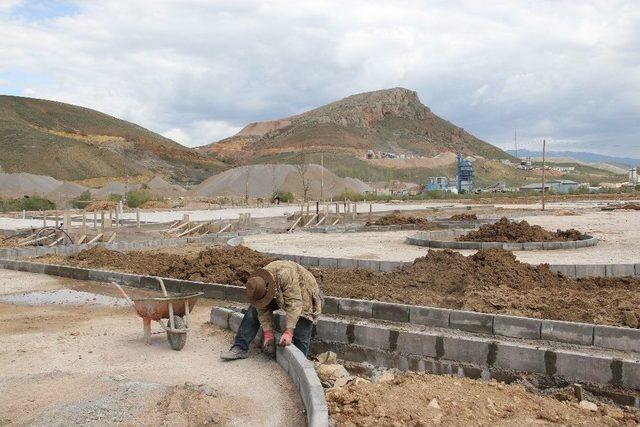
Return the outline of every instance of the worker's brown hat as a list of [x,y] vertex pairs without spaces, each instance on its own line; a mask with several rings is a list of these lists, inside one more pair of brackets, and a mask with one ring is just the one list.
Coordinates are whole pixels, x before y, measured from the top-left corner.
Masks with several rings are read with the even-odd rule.
[[276,283],[272,273],[265,269],[261,268],[254,272],[246,282],[246,295],[249,302],[257,308],[264,308],[273,300],[276,290]]

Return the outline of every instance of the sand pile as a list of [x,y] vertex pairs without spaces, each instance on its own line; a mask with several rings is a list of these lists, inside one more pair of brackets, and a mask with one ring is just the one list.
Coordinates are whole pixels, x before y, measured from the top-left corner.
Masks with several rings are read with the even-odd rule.
[[562,230],[551,232],[537,225],[531,225],[524,220],[517,222],[513,222],[504,217],[495,223],[483,225],[477,230],[473,230],[466,234],[457,238],[458,241],[493,242],[513,242],[517,243],[530,242],[567,241],[579,240],[583,234],[574,229]]
[[455,214],[450,217],[449,220],[458,221],[466,221],[477,220],[478,218],[476,214],[466,213],[463,213],[459,214]]
[[[300,174],[294,165],[267,165],[263,164],[238,167],[223,172],[207,179],[190,191],[190,195],[196,197],[214,197],[223,196],[244,197],[248,189],[248,196],[254,198],[270,198],[275,191],[290,191],[300,198],[303,194]],[[325,168],[318,165],[309,164],[304,178],[309,181],[309,195],[313,198],[318,198],[320,194],[320,188],[321,176],[324,180],[324,197],[330,197],[345,192],[361,193],[365,191],[370,191],[370,187],[362,181],[351,178],[341,178]]]
[[367,226],[376,225],[384,226],[389,225],[417,225],[419,229],[426,230],[434,230],[440,228],[437,224],[433,223],[424,218],[398,214],[394,213],[392,214],[384,215],[372,223],[368,222],[366,224]]
[[146,183],[146,189],[152,194],[161,197],[168,197],[173,198],[182,196],[187,192],[184,188],[178,185],[171,184],[164,179],[160,176],[156,176],[152,179]]
[[83,194],[88,188],[75,183],[70,182],[66,182],[61,185],[57,187],[52,191],[47,194],[47,197],[52,200],[66,200],[76,198]]
[[142,186],[139,184],[127,184],[119,182],[111,182],[99,189],[95,189],[91,191],[92,198],[97,199],[106,199],[111,194],[116,194],[124,196],[126,192],[135,190],[139,190]]
[[0,173],[0,197],[14,198],[21,197],[25,195],[46,195],[60,186],[64,183],[49,176],[29,174],[30,173]]
[[434,425],[457,426],[522,426],[545,425],[635,425],[640,419],[637,409],[620,409],[607,404],[596,405],[595,411],[586,409],[574,398],[562,396],[541,396],[528,391],[521,385],[510,385],[489,381],[481,381],[465,378],[414,373],[407,373],[398,375],[389,374],[376,382],[362,380],[346,386],[328,389],[326,395],[331,421],[338,426],[430,426]]

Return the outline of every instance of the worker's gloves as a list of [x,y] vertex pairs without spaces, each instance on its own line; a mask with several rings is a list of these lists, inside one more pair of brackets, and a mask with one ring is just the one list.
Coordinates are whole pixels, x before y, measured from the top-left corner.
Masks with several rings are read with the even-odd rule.
[[286,329],[284,333],[283,333],[279,342],[280,347],[281,346],[287,346],[291,344],[293,336],[293,330],[291,329]]
[[266,347],[273,343],[275,339],[275,336],[273,330],[264,330],[263,333],[263,347]]

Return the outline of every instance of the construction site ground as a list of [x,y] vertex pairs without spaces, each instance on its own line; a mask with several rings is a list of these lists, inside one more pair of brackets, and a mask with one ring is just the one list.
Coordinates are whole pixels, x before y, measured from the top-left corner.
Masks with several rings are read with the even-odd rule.
[[[219,354],[228,349],[232,338],[231,334],[207,323],[211,301],[200,300],[191,317],[192,328],[183,351],[171,351],[165,334],[153,335],[151,345],[145,345],[142,332],[142,321],[108,285],[0,269],[0,335],[3,341],[0,356],[0,425],[111,425],[251,425],[298,426],[304,424],[303,405],[295,386],[275,362],[257,354],[249,359],[234,363],[222,363]],[[148,293],[140,290],[126,289],[136,297]]]
[[[533,264],[547,263],[554,264],[581,264],[637,263],[640,256],[640,212],[631,210],[605,211],[590,209],[579,209],[574,206],[571,210],[551,211],[544,215],[540,212],[528,212],[524,210],[515,210],[511,213],[501,211],[497,214],[526,221],[533,225],[539,225],[549,230],[574,228],[584,233],[598,237],[600,241],[596,246],[585,248],[566,250],[514,251],[518,260]],[[246,236],[243,243],[255,250],[300,255],[397,261],[410,261],[426,253],[426,248],[405,244],[406,237],[417,231],[392,231],[387,232],[331,233],[300,233]],[[474,254],[474,250],[459,250],[465,255]],[[437,216],[445,214],[439,212]]]
[[[324,293],[332,296],[385,301],[541,318],[637,327],[640,319],[640,296],[637,291],[640,278],[567,278],[552,272],[545,266],[533,266],[517,261],[511,252],[495,249],[482,251],[466,257],[454,251],[431,251],[412,265],[395,272],[374,272],[367,270],[322,269],[312,268]],[[37,261],[166,277],[243,286],[252,271],[267,264],[271,258],[243,246],[231,248],[195,246],[183,246],[180,254],[174,247],[124,253],[98,248],[93,248],[65,258],[59,255],[39,257]]]

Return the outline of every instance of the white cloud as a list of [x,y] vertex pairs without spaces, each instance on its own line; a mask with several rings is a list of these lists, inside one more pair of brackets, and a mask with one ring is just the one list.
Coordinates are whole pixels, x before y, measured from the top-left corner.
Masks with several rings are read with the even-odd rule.
[[[32,95],[85,105],[130,120],[193,146],[231,135],[248,122],[287,116],[360,91],[402,86],[417,90],[423,102],[435,112],[494,144],[511,145],[514,125],[518,127],[522,145],[550,135],[559,141],[575,141],[600,151],[624,149],[640,157],[640,130],[636,124],[640,113],[640,5],[637,1],[535,2],[478,2],[474,1],[426,2],[418,0],[384,1],[245,1],[165,0],[145,1],[103,0],[99,2],[76,2],[78,9],[72,16],[34,22],[10,19],[8,13],[0,13],[0,76],[15,94],[30,88]],[[6,78],[6,74],[40,76],[27,82]]]

